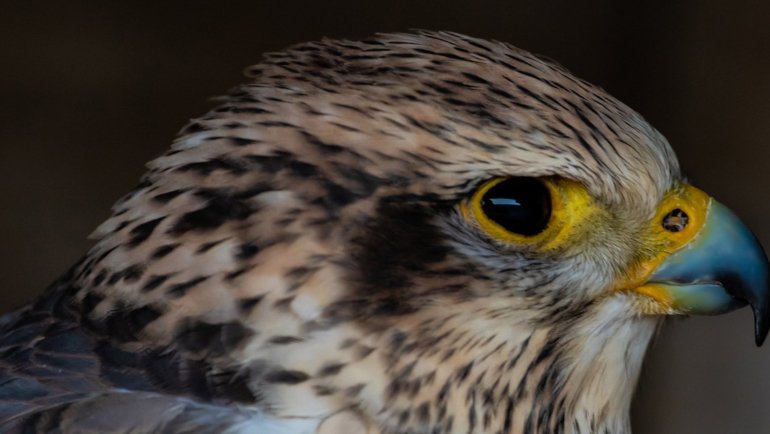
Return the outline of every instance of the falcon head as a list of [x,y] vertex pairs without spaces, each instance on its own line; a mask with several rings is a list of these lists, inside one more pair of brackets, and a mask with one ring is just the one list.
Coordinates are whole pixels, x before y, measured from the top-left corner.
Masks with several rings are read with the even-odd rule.
[[685,181],[668,142],[631,109],[556,65],[511,46],[448,33],[387,34],[360,41],[326,40],[292,47],[247,70],[252,81],[232,91],[217,108],[187,125],[170,151],[154,161],[139,187],[115,206],[114,215],[94,234],[99,241],[75,274],[81,311],[89,324],[112,324],[105,331],[131,351],[163,350],[201,366],[206,385],[216,377],[239,386],[239,396],[212,386],[207,399],[252,405],[278,417],[324,418],[347,409],[372,430],[390,433],[478,433],[627,432],[630,401],[645,350],[659,323],[669,314],[718,314],[749,303],[754,310],[756,342],[760,345],[768,331],[768,267],[764,252],[746,227],[722,205]]

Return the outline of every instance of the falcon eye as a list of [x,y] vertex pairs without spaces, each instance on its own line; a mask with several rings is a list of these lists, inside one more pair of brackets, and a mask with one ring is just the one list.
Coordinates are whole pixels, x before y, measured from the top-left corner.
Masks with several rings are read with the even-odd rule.
[[481,209],[488,219],[512,233],[527,236],[537,235],[545,229],[550,219],[551,211],[551,199],[549,190],[542,181],[534,178],[516,177],[502,180],[494,185],[485,192],[481,198]]
[[485,220],[497,225],[511,233],[528,237],[539,234],[545,229],[551,217],[551,194],[544,182],[534,178],[520,178],[495,179],[489,182],[478,191],[479,206]]
[[459,210],[464,218],[476,229],[484,233],[488,239],[512,248],[525,248],[543,252],[569,248],[575,239],[575,235],[588,228],[607,217],[585,186],[578,182],[569,179],[551,176],[537,178],[523,177],[493,178],[484,183],[466,200],[460,202]]

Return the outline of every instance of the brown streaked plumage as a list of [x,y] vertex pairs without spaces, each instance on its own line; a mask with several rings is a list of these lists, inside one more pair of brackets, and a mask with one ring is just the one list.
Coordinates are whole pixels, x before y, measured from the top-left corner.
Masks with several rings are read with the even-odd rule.
[[[169,152],[151,162],[139,186],[115,205],[112,216],[94,232],[95,247],[35,304],[5,318],[0,350],[0,426],[12,432],[46,432],[57,426],[70,433],[94,427],[99,431],[296,433],[367,429],[369,433],[629,433],[628,409],[644,353],[661,317],[637,314],[631,294],[606,292],[636,258],[640,229],[654,214],[665,193],[683,182],[676,158],[664,138],[628,107],[558,66],[509,45],[448,33],[387,34],[360,41],[327,40],[293,46],[246,70],[251,81],[233,90],[210,112],[186,125]],[[562,177],[583,184],[604,210],[594,225],[559,251],[546,254],[494,243],[463,217],[457,207],[485,180],[499,176]]]

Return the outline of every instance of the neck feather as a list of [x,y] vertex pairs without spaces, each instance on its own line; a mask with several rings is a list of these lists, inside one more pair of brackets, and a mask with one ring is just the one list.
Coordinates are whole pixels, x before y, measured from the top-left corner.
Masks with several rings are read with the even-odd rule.
[[[570,433],[575,434],[630,434],[629,409],[646,349],[660,321],[656,317],[638,317],[624,297],[616,295],[595,305],[568,325],[526,327],[524,321],[501,329],[499,316],[493,323],[473,309],[428,324],[433,333],[415,333],[397,340],[399,345],[388,347],[390,360],[385,378],[395,378],[386,388],[379,412],[386,427],[385,432],[424,432],[458,433],[463,432],[487,433],[532,434]],[[386,426],[395,419],[404,423],[397,426]],[[515,313],[518,320],[523,317],[520,311]],[[439,322],[443,327],[432,327]]]

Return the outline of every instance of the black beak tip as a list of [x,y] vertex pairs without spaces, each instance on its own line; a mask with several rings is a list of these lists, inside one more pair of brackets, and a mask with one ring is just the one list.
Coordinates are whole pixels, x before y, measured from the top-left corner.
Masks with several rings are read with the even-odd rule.
[[752,305],[755,321],[755,342],[757,347],[761,347],[765,340],[770,330],[770,308],[766,303],[761,305],[757,304]]

